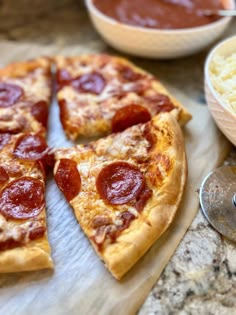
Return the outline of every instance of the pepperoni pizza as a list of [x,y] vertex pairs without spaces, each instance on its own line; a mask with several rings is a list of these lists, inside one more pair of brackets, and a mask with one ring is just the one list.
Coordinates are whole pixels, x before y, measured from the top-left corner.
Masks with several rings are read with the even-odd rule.
[[135,66],[126,60],[121,58],[98,54],[96,55],[84,55],[77,57],[65,57],[59,56],[55,58],[57,69],[57,96],[60,109],[60,118],[66,134],[70,139],[74,140],[81,136],[87,137],[98,136],[120,131],[139,123],[144,123],[148,121],[155,115],[161,112],[172,112],[183,126],[191,117],[191,116],[176,99],[171,96],[159,81],[151,75]]
[[43,57],[35,60],[24,62],[13,63],[6,67],[0,70],[0,133],[6,133],[17,134],[21,132],[35,132],[45,135],[47,125],[47,121],[49,104],[51,99],[52,91],[51,60]]
[[186,164],[184,146],[181,131],[177,121],[183,125],[192,117],[166,90],[153,76],[136,67],[124,59],[103,55],[85,55],[78,57],[70,57],[40,58],[26,62],[12,64],[0,70],[0,272],[10,272],[30,270],[52,267],[47,234],[45,204],[45,170],[55,162],[45,141],[49,105],[52,93],[52,81],[51,64],[55,61],[57,68],[57,93],[61,122],[68,137],[72,139],[82,136],[89,137],[114,133],[96,142],[56,151],[55,178],[57,184],[74,210],[77,219],[97,252],[114,276],[119,279],[125,274],[166,229],[172,221],[181,198],[186,178]]
[[133,126],[122,132],[115,133],[98,141],[65,149],[58,149],[55,153],[56,163],[54,169],[56,183],[74,210],[75,215],[86,235],[99,255],[115,278],[120,279],[162,234],[172,222],[181,199],[185,185],[187,169],[183,137],[178,123],[172,115],[162,113],[146,123]]
[[39,135],[29,134],[10,135],[9,133],[2,133],[0,136],[0,231],[0,272],[13,272],[49,268],[53,266],[50,256],[50,249],[47,238],[45,203],[45,165],[50,161],[50,154],[46,143],[43,137]]

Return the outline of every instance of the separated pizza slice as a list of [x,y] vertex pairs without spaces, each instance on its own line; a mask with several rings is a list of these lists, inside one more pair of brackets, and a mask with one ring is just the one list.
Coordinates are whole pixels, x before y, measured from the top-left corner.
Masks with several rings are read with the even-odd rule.
[[45,169],[44,167],[49,159],[49,152],[44,138],[40,135],[26,134],[13,135],[7,134],[0,134],[0,273],[26,271],[34,270],[53,267],[47,235],[45,200]]
[[74,210],[75,215],[81,227],[97,252],[115,278],[120,279],[139,259],[162,234],[172,222],[181,200],[185,185],[187,169],[183,137],[179,125],[174,117],[168,114],[160,114],[147,123],[133,126],[120,133],[116,133],[92,143],[65,149],[58,149],[55,154],[56,162],[54,170],[56,183]]
[[47,123],[49,104],[51,100],[52,88],[51,62],[49,58],[43,57],[37,59],[24,62],[13,63],[0,70],[0,133],[7,133],[16,134],[22,132],[33,132],[45,135],[47,127]]
[[59,56],[55,58],[57,69],[57,96],[60,109],[60,116],[63,127],[68,137],[73,140],[81,136],[90,137],[103,135],[121,131],[133,125],[149,121],[152,117],[161,112],[172,112],[183,126],[191,117],[190,113],[173,97],[169,93],[159,81],[150,74],[142,70],[126,60],[121,58],[104,55],[84,55],[77,57],[65,57]]

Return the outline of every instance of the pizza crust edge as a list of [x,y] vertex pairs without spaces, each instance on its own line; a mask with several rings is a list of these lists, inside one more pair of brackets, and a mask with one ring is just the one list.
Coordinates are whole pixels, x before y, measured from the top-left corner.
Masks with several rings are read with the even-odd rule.
[[49,57],[38,57],[40,58],[32,59],[27,61],[21,62],[14,62],[9,64],[5,67],[1,69],[0,70],[0,77],[9,77],[7,76],[14,77],[20,77],[26,75],[27,73],[32,71],[38,68],[43,68],[41,69],[49,70],[51,69],[52,59]]
[[25,271],[29,271],[49,268],[53,268],[53,264],[52,260],[50,256],[50,249],[47,237],[46,235],[40,239],[32,241],[28,244],[11,249],[1,251],[0,256],[0,273],[9,273]]

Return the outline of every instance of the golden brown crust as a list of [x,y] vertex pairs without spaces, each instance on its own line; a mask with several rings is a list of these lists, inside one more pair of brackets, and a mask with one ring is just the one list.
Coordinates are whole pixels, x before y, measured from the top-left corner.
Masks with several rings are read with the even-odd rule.
[[[121,100],[112,94],[106,99],[108,92],[104,90],[101,95],[97,97],[91,94],[86,97],[86,102],[90,99],[90,112],[89,107],[84,107],[82,97],[78,97],[78,93],[71,87],[67,86],[60,89],[57,95],[61,110],[61,119],[65,132],[70,139],[74,140],[80,136],[85,136],[89,137],[94,136],[99,136],[111,133],[112,118],[118,109],[127,105],[137,102],[141,105],[148,108],[151,112],[152,117],[156,114],[155,105],[151,105],[143,98],[137,95],[135,96],[133,92]],[[191,119],[191,115],[166,89],[158,80],[145,71],[135,66],[134,64],[123,58],[110,56],[100,54],[102,55],[83,55],[75,57],[68,57],[58,56],[54,58],[58,69],[66,69],[73,77],[77,77],[83,73],[83,67],[80,67],[80,64],[86,64],[94,71],[103,69],[104,65],[117,66],[122,66],[127,67],[139,74],[146,76],[145,82],[142,83],[158,93],[169,97],[170,101],[176,108],[171,112],[175,116],[181,125],[185,124]],[[109,68],[107,71],[100,70],[109,84],[114,77],[114,73],[108,71],[115,71]],[[99,98],[103,100],[102,106],[99,100]],[[150,85],[150,79],[151,81],[151,88]],[[119,92],[120,86],[117,91]]]
[[39,68],[43,68],[49,71],[50,71],[51,63],[52,63],[50,58],[46,57],[41,57],[36,59],[30,60],[23,62],[15,62],[8,65],[4,68],[0,69],[0,77],[12,77],[10,78],[24,76],[30,72],[34,70]]
[[165,231],[172,222],[176,213],[182,197],[185,185],[187,174],[187,165],[184,146],[184,142],[181,130],[174,118],[168,116],[168,128],[172,131],[173,137],[173,145],[171,148],[171,155],[175,162],[171,173],[166,179],[165,183],[160,190],[156,191],[158,198],[152,198],[145,207],[143,214],[139,219],[133,221],[128,229],[118,237],[116,242],[107,246],[103,251],[102,256],[109,270],[111,271],[115,278],[120,279],[138,260]]
[[9,273],[14,272],[29,271],[48,268],[53,268],[53,264],[52,260],[50,256],[50,249],[46,235],[44,237],[35,241],[32,241],[27,245],[3,251],[0,252],[0,273]]

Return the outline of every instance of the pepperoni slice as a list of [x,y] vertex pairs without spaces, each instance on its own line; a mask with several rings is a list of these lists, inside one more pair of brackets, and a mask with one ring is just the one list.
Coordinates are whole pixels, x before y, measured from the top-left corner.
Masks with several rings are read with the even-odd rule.
[[63,193],[67,201],[71,201],[73,198],[77,196],[80,191],[81,185],[81,180],[79,172],[77,168],[77,166],[76,162],[70,159],[61,159],[56,173],[55,175],[55,179],[57,184],[59,188]]
[[44,185],[40,180],[29,177],[22,177],[9,183],[3,190],[0,194],[0,213],[7,218],[16,219],[26,219],[30,218],[35,217],[43,210],[45,204],[44,191]]
[[31,230],[30,229],[29,235],[29,239],[32,240],[33,240],[43,237],[43,235],[44,235],[46,231],[46,227],[42,226],[40,226],[35,228]]
[[46,101],[39,101],[33,105],[31,109],[31,113],[36,119],[39,122],[46,128],[47,127],[48,115],[48,106]]
[[149,199],[152,195],[153,194],[152,190],[147,187],[141,192],[141,193],[138,197],[136,202],[135,207],[138,212],[141,212],[143,209],[145,205]]
[[131,68],[127,66],[124,66],[120,67],[119,71],[121,75],[122,79],[124,79],[126,81],[136,81],[142,78],[144,76],[140,73],[136,72]]
[[126,211],[122,213],[121,213],[120,217],[123,223],[119,228],[120,233],[123,230],[128,228],[131,222],[131,221],[135,219],[135,216],[131,213],[127,211]]
[[93,73],[88,73],[84,74],[79,77],[72,80],[71,84],[74,88],[80,92],[86,93],[90,93],[99,95],[103,90],[105,88],[106,82],[103,76],[100,74],[96,72],[91,72]]
[[20,87],[14,84],[2,83],[0,83],[0,107],[8,107],[13,105],[20,99],[23,94],[23,89]]
[[159,100],[158,102],[159,108],[158,113],[161,112],[169,112],[175,108],[175,107],[168,96],[160,94],[159,96]]
[[19,158],[25,160],[31,160],[29,161],[36,160],[40,160],[44,158],[47,154],[48,152],[48,148],[44,138],[38,135],[22,135],[22,136],[18,138],[14,151],[14,155]]
[[139,105],[133,104],[134,105],[129,105],[121,108],[117,111],[112,120],[112,132],[119,132],[125,130],[126,128],[130,127],[139,123],[144,123],[150,120],[151,119],[151,115],[148,110],[148,109],[144,107]]
[[10,134],[6,133],[2,133],[4,134],[0,134],[0,149],[1,149],[9,142],[11,137]]
[[128,163],[124,162],[115,162],[108,165],[102,169],[97,178],[96,183],[97,190],[103,200],[107,201],[109,204],[118,205],[127,203],[132,200],[136,199],[142,191],[145,184],[145,180],[143,175],[141,171],[136,167]]
[[65,85],[69,84],[72,79],[72,77],[69,72],[65,69],[61,69],[57,71],[56,76],[58,87],[59,89],[63,87]]
[[157,114],[161,112],[168,112],[172,111],[175,107],[171,101],[169,97],[163,94],[157,94],[153,96],[146,96],[145,99],[153,104]]
[[6,171],[3,167],[0,166],[0,184],[4,184],[7,180],[8,182],[9,177]]

